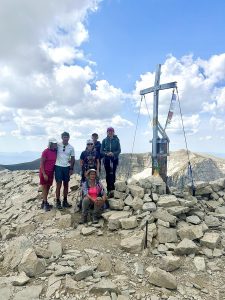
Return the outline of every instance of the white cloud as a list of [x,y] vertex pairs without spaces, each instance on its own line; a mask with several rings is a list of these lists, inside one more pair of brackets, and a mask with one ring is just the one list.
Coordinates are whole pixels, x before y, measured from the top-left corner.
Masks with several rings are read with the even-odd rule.
[[[189,116],[183,116],[183,120],[185,132],[187,135],[191,135],[196,134],[199,130],[200,120],[200,116],[197,114]],[[180,117],[181,116],[174,116],[171,123],[167,127],[167,131],[172,133],[183,134],[182,123]]]
[[201,141],[207,140],[206,141],[213,139],[212,138],[212,136],[208,136],[210,135],[207,136],[203,136],[198,139]]
[[218,131],[225,130],[225,121],[223,119],[217,118],[213,116],[210,119],[210,124],[212,128],[214,131]]
[[[133,125],[127,120],[122,118],[119,113],[125,96],[121,90],[112,86],[105,80],[95,80],[96,75],[92,68],[95,63],[87,59],[81,47],[82,43],[87,40],[89,36],[85,23],[88,13],[97,10],[100,0],[85,0],[81,1],[67,0],[63,1],[55,0],[32,2],[28,0],[22,0],[12,6],[9,1],[3,1],[0,16],[1,20],[0,37],[2,42],[0,48],[0,98],[2,106],[0,122],[8,122],[11,134],[17,137],[51,136],[59,132],[62,128],[69,129],[76,138],[86,134],[93,123],[96,129],[103,130],[103,123],[106,129],[109,124],[120,127]],[[14,14],[17,9],[21,14]]]
[[[225,78],[225,54],[214,56],[212,56],[207,62],[200,59],[194,59],[191,55],[182,57],[181,59],[178,59],[172,55],[167,58],[161,69],[161,78],[160,83],[164,83],[173,81],[177,81],[178,89],[180,97],[182,109],[185,114],[195,114],[201,112],[199,111],[211,112],[218,108],[218,109],[225,108],[225,88],[219,86],[220,82]],[[135,100],[139,102],[139,91],[154,85],[154,79],[155,73],[148,73],[140,75],[140,80],[136,82],[136,88],[133,95]],[[159,91],[160,96],[159,109],[160,113],[166,113],[171,97],[171,90]],[[146,95],[148,106],[152,108],[153,94],[149,95]],[[143,104],[142,113],[147,113]]]

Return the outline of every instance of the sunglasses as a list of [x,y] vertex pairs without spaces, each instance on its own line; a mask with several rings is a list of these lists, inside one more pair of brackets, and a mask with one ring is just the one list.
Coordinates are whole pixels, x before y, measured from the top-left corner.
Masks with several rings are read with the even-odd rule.
[[93,145],[93,143],[89,143],[86,145]]
[[63,153],[65,151],[65,147],[66,147],[64,144],[63,149]]

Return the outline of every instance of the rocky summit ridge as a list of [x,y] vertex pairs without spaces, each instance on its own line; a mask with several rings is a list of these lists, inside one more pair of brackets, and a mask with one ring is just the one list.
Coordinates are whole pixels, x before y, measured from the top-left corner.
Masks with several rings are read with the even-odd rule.
[[[40,209],[41,195],[38,184],[39,182],[38,173],[34,171],[10,171],[2,170],[0,174],[0,299],[13,300],[59,299],[64,300],[86,299],[93,300],[125,300],[129,299],[146,300],[159,300],[163,299],[174,300],[192,299],[199,300],[223,300],[225,293],[225,275],[224,271],[225,261],[225,178],[205,182],[196,181],[196,197],[191,196],[188,184],[182,191],[172,186],[170,194],[166,194],[166,187],[161,178],[152,176],[139,180],[117,181],[113,198],[109,199],[110,209],[104,212],[99,224],[79,225],[80,212],[74,212],[75,203],[80,200],[79,175],[73,175],[70,183],[69,202],[73,203],[73,208],[60,211],[54,209],[47,213]],[[54,204],[54,186],[50,192],[49,202]]]

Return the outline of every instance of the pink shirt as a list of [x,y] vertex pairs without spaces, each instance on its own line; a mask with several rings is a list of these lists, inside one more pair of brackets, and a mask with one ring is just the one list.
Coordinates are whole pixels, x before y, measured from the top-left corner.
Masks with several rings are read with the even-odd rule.
[[53,172],[54,170],[57,154],[57,152],[49,149],[50,148],[45,149],[42,153],[42,156],[40,157],[45,158],[44,167],[45,171],[48,171]]
[[88,192],[89,196],[91,196],[95,201],[97,198],[97,187],[90,187],[88,190]]

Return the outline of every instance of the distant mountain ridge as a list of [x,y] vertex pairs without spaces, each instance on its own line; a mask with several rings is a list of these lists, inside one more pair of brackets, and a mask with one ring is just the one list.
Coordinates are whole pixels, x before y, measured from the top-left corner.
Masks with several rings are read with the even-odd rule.
[[[189,155],[192,167],[194,181],[210,181],[225,177],[225,159],[216,157],[208,154],[189,152]],[[120,160],[117,175],[117,179],[127,180],[129,178],[133,176],[139,179],[139,178],[146,177],[151,175],[151,153],[140,153],[136,154],[124,153],[120,155]],[[188,173],[188,158],[186,150],[178,150],[170,153],[168,157],[168,186],[178,186],[182,187],[190,183],[190,177]],[[1,165],[0,169],[7,169],[12,171],[17,170],[35,170],[39,169],[40,163],[40,159],[39,159],[25,163],[10,165]],[[80,174],[79,160],[76,160],[75,165],[75,173]],[[102,166],[102,176],[104,177],[104,169]]]

